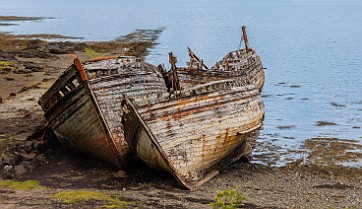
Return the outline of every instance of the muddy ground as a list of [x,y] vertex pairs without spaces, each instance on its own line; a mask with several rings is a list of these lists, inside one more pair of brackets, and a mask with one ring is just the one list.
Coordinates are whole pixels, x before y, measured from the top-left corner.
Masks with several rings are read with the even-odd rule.
[[[4,33],[0,34],[0,130],[1,178],[17,181],[38,180],[42,188],[27,190],[21,190],[0,186],[0,208],[89,208],[118,207],[104,200],[81,201],[70,203],[55,197],[54,194],[63,191],[79,191],[88,190],[100,192],[129,203],[124,207],[135,208],[210,208],[209,203],[214,201],[215,195],[220,191],[234,190],[245,193],[246,198],[244,208],[362,208],[362,169],[347,168],[330,165],[324,166],[305,163],[302,159],[283,167],[272,167],[251,163],[241,160],[230,166],[219,175],[194,191],[181,189],[172,176],[149,169],[140,162],[130,171],[126,173],[104,162],[82,156],[65,149],[59,144],[50,131],[44,129],[45,123],[41,109],[37,102],[39,98],[55,80],[73,62],[66,54],[74,53],[84,60],[97,56],[114,55],[133,55],[142,57],[147,54],[147,49],[155,44],[159,30],[143,31],[141,30],[117,40],[106,42],[49,42],[42,40],[49,38],[71,38],[57,35],[36,35],[18,36]],[[149,37],[142,40],[143,34]]]

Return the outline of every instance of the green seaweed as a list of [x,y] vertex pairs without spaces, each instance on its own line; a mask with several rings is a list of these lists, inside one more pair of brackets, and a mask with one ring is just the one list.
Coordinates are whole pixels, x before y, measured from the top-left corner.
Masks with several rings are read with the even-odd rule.
[[86,190],[73,190],[69,191],[64,191],[54,194],[53,197],[60,199],[65,203],[70,203],[70,204],[74,203],[92,201],[105,201],[111,204],[102,205],[103,208],[123,208],[131,204],[133,204],[133,202],[128,202],[119,200],[118,198],[114,198],[107,194],[99,192]]
[[13,71],[15,70],[15,66],[14,68],[13,63],[6,61],[0,61],[0,72],[3,71],[7,70],[8,71]]
[[89,48],[85,48],[85,53],[88,57],[90,59],[94,58],[101,57],[100,54],[93,50]]
[[4,141],[6,141],[11,140],[15,138],[14,136],[5,134],[6,135],[0,135],[0,143]]
[[235,190],[227,190],[225,191],[219,191],[216,196],[214,202],[213,202],[209,204],[213,209],[234,209],[239,208],[242,206],[244,206],[244,200],[248,199],[247,198],[242,192],[238,192]]
[[34,180],[29,180],[22,182],[18,182],[10,180],[3,180],[5,181],[0,181],[0,187],[6,187],[15,190],[24,190],[39,189],[43,188],[43,187],[39,185],[39,182]]

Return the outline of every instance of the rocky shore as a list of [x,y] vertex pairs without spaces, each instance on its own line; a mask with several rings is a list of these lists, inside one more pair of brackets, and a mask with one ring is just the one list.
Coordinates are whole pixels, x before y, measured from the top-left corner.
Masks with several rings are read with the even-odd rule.
[[[140,163],[127,173],[101,161],[81,156],[63,148],[57,141],[50,130],[45,129],[45,121],[40,106],[36,103],[40,97],[73,61],[66,54],[76,54],[82,61],[96,56],[125,55],[145,56],[149,48],[153,46],[161,29],[156,30],[140,30],[116,40],[105,42],[82,42],[76,39],[72,41],[46,41],[45,39],[63,39],[68,40],[72,37],[63,37],[59,35],[14,35],[0,32],[0,151],[1,155],[0,208],[118,208],[122,207],[135,208],[210,208],[210,203],[215,201],[215,195],[222,191],[234,191],[242,192],[245,198],[243,208],[362,208],[362,169],[350,168],[329,165],[323,166],[305,163],[302,159],[283,167],[271,167],[240,160],[195,191],[188,191],[180,188],[172,176],[155,171]],[[28,187],[15,187],[17,182],[31,182],[35,184]],[[81,199],[69,199],[65,194]]]

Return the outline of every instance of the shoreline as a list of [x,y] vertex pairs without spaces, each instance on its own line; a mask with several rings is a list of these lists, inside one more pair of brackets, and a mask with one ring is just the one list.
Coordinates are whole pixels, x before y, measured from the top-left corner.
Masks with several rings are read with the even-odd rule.
[[0,186],[0,207],[5,208],[21,207],[40,208],[64,207],[68,208],[101,207],[105,204],[104,200],[69,203],[53,197],[56,193],[64,191],[81,191],[85,189],[100,192],[130,203],[129,208],[210,208],[209,203],[213,201],[218,191],[229,191],[234,189],[243,193],[247,197],[244,208],[355,208],[362,207],[362,169],[337,166],[325,166],[305,164],[300,160],[281,167],[274,167],[239,161],[230,166],[219,175],[194,191],[180,189],[172,176],[155,171],[139,163],[134,170],[127,173],[99,160],[84,157],[63,148],[45,128],[45,121],[40,106],[36,103],[40,97],[73,61],[66,54],[75,53],[81,60],[86,60],[94,56],[131,55],[143,57],[154,44],[160,31],[156,28],[152,34],[153,38],[137,39],[150,31],[138,30],[118,40],[102,42],[50,42],[4,33],[0,33],[0,98],[0,126],[1,178],[5,180],[9,178],[16,181],[37,180],[43,188],[26,191]]

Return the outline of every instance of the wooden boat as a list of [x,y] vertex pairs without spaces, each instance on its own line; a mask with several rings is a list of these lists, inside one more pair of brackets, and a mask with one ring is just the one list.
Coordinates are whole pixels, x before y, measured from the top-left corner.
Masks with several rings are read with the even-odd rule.
[[249,85],[233,80],[220,80],[198,85],[174,94],[174,98],[149,95],[149,98],[142,101],[137,101],[127,98],[123,102],[124,110],[123,121],[126,140],[144,162],[151,167],[171,173],[181,185],[191,189],[205,182],[218,174],[221,169],[235,161],[248,152],[245,148],[246,137],[254,130],[260,127],[264,113],[264,105],[258,89],[253,85]]
[[109,162],[122,168],[126,168],[130,151],[129,147],[124,137],[123,130],[123,126],[121,122],[122,114],[122,110],[120,102],[124,94],[136,100],[141,99],[144,95],[167,91],[161,74],[156,71],[155,67],[134,57],[113,57],[101,59],[96,59],[82,64],[75,56],[74,58],[74,64],[69,67],[40,99],[39,103],[45,112],[45,116],[48,121],[48,126],[52,129],[59,139],[62,144],[75,150]]
[[254,84],[259,90],[261,93],[265,80],[265,74],[263,65],[259,56],[254,49],[249,47],[248,39],[246,31],[246,26],[242,26],[243,40],[244,40],[245,48],[236,50],[228,53],[222,60],[218,61],[215,65],[210,68],[213,69],[217,69],[223,71],[228,71],[244,73],[246,76],[246,80],[250,83]]
[[261,92],[262,90],[265,79],[264,67],[259,56],[253,48],[250,48],[248,43],[245,26],[242,28],[245,45],[245,48],[229,52],[226,56],[209,69],[205,64],[202,59],[197,56],[190,48],[188,48],[190,59],[190,61],[186,63],[187,67],[176,67],[177,60],[172,53],[169,54],[169,58],[171,66],[170,73],[167,73],[164,69],[162,72],[164,76],[171,80],[172,73],[176,73],[178,77],[178,84],[177,88],[186,89],[196,85],[203,84],[213,81],[228,79],[241,80],[244,82],[255,85]]
[[233,77],[237,76],[241,77],[246,80],[250,83],[255,85],[261,92],[265,81],[265,74],[263,65],[259,56],[253,48],[244,48],[246,49],[241,49],[230,52],[221,60],[216,63],[216,64],[209,69],[212,71],[219,71],[223,72],[228,75]]

